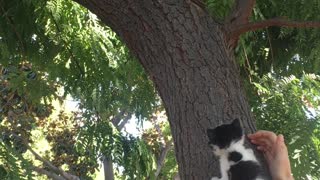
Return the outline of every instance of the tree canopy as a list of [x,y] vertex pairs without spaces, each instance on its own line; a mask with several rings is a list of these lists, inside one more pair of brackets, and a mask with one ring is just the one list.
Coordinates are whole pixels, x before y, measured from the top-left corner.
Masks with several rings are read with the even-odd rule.
[[[121,179],[142,179],[147,178],[172,179],[178,172],[170,129],[168,123],[158,122],[154,114],[165,110],[153,84],[138,61],[115,33],[88,10],[72,1],[50,0],[0,0],[0,133],[0,176],[9,179],[38,179],[48,177],[55,179],[69,179],[73,177],[84,179],[95,179],[94,175],[99,166],[99,161],[107,156],[114,164],[114,177]],[[294,176],[298,179],[316,178],[320,176],[319,92],[320,80],[319,62],[320,48],[320,29],[302,28],[270,27],[266,25],[264,29],[245,33],[236,42],[235,55],[245,89],[259,128],[271,130],[285,135],[289,149]],[[278,17],[283,21],[295,23],[297,27],[304,27],[300,21],[320,20],[319,14],[320,2],[316,0],[306,1],[258,1],[254,7],[250,22],[256,22]],[[234,1],[228,0],[219,1],[208,0],[204,6],[200,2],[199,6],[205,9],[222,24],[234,7]],[[154,129],[144,129],[142,137],[133,137],[122,130],[127,121],[134,117],[138,119],[137,124],[141,125],[146,121],[153,121]],[[62,110],[57,117],[50,116],[57,107],[52,106],[53,101],[64,102],[69,94],[75,101],[79,102],[78,111],[68,114]],[[44,141],[51,147],[45,152],[40,152],[36,147]]]

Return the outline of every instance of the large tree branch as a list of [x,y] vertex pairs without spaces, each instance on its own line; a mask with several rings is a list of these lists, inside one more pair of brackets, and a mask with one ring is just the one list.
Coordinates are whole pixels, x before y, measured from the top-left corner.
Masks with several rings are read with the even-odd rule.
[[[127,15],[122,13],[127,9],[127,8],[129,4],[130,3],[124,0],[75,0],[73,1],[77,2],[90,10],[95,14],[105,23],[114,30],[119,28],[123,25],[119,24],[120,18],[125,16],[119,16],[119,14],[125,15]],[[142,3],[141,1],[131,1],[130,4],[133,4]]]
[[172,149],[173,145],[173,141],[172,139],[167,142],[165,142],[165,140],[163,132],[158,122],[159,115],[155,115],[153,116],[152,116],[151,120],[154,125],[155,128],[158,133],[160,140],[161,147],[160,148],[161,150],[160,155],[157,161],[157,168],[155,172],[155,179],[156,177],[156,180],[159,175],[163,166],[167,155],[170,150]]
[[227,20],[226,18],[227,23],[231,23],[236,25],[237,24],[241,24],[249,22],[249,18],[251,15],[253,8],[255,4],[255,0],[235,0],[235,3],[233,9],[230,14],[228,18],[227,16]]
[[165,148],[162,149],[161,152],[160,156],[157,162],[157,168],[155,174],[155,175],[156,180],[159,175],[164,164],[164,162],[169,151],[172,149],[173,145],[173,141],[171,140],[166,144]]
[[305,22],[301,21],[292,21],[282,18],[273,18],[275,19],[271,19],[258,22],[253,22],[240,25],[237,27],[232,28],[234,29],[230,29],[229,36],[231,39],[236,38],[237,38],[242,34],[246,32],[253,31],[260,29],[261,29],[272,26],[287,27],[309,28],[316,27],[320,28],[320,22],[316,22],[306,21]]
[[125,110],[122,110],[110,120],[112,124],[116,127],[118,126],[121,120],[126,112]]
[[62,170],[62,169],[55,166],[50,162],[43,158],[30,147],[26,141],[26,140],[19,136],[20,135],[14,134],[12,133],[13,136],[17,138],[22,140],[23,145],[35,156],[35,158],[43,163],[52,171],[57,174],[59,174],[63,177],[68,180],[79,180],[79,177],[76,176],[68,173]]
[[191,2],[199,7],[204,10],[206,9],[206,3],[205,5],[204,0],[191,0]]
[[127,122],[131,119],[132,115],[127,115],[121,122],[120,124],[116,126],[119,132],[120,131],[121,131],[125,125],[126,123],[127,125]]
[[37,172],[37,173],[45,175],[50,178],[54,180],[66,180],[66,179],[56,174],[57,173],[50,172],[42,168],[37,167],[33,166],[32,168],[31,166],[31,169]]
[[226,17],[225,22],[226,23],[224,27],[227,33],[226,34],[227,40],[230,48],[231,47],[235,47],[239,38],[239,36],[230,36],[229,31],[233,29],[235,29],[242,24],[246,24],[249,23],[249,19],[252,13],[252,11],[256,1],[254,0],[235,0],[234,6],[233,9],[228,17]]
[[105,180],[114,180],[115,178],[114,179],[113,163],[111,158],[109,157],[105,157],[104,155],[103,162],[104,174]]
[[51,170],[57,174],[59,174],[67,180],[79,180],[79,177],[76,176],[66,172],[62,170],[62,169],[55,166],[50,162],[46,160],[43,158],[32,149],[29,145],[25,144],[30,152],[36,157],[36,159],[40,160],[42,162]]

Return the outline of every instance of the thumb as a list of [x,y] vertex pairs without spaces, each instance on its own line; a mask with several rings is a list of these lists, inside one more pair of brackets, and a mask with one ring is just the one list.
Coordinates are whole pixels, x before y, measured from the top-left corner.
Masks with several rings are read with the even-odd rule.
[[276,142],[277,146],[275,147],[277,147],[277,151],[287,151],[287,148],[284,141],[284,136],[281,134],[277,136],[277,138]]
[[279,134],[277,138],[278,143],[279,142],[283,142],[284,144],[284,136],[281,134]]

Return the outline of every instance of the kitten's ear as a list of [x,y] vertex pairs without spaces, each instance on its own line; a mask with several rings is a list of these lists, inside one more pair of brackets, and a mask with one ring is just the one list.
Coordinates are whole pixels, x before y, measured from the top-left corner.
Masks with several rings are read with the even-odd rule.
[[207,129],[207,135],[209,138],[210,139],[214,139],[215,137],[215,133],[214,129]]
[[241,127],[240,121],[237,117],[236,120],[235,118],[231,124],[232,124],[232,125],[237,127]]

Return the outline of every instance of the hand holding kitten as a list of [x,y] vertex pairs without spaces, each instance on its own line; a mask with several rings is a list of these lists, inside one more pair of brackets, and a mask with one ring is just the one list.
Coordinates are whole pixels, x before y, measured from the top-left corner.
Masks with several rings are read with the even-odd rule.
[[268,164],[269,168],[269,170],[273,179],[274,180],[292,180],[294,179],[291,174],[291,170],[290,163],[288,156],[288,151],[286,146],[284,142],[284,138],[281,134],[277,136],[275,133],[269,131],[265,131],[261,130],[253,134],[248,135],[248,137],[251,141],[253,144],[257,145],[257,149],[263,152]]

